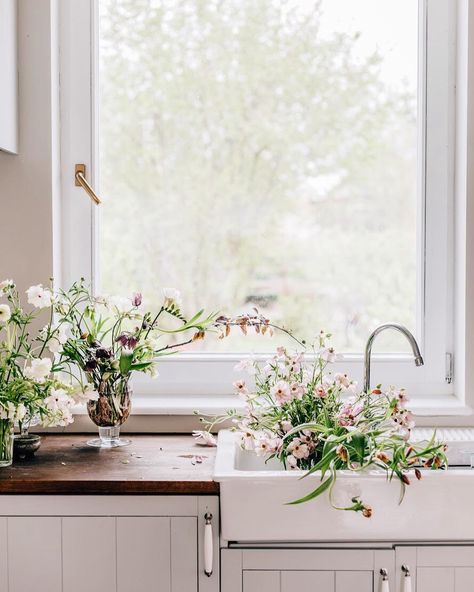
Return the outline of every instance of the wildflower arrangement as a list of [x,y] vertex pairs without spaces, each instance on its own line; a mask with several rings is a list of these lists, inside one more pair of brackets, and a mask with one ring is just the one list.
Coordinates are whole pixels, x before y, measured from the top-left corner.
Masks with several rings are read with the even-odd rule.
[[[55,363],[52,357],[66,340],[63,327],[56,323],[53,318],[52,308],[53,294],[51,290],[40,285],[30,287],[26,292],[29,311],[22,303],[17,287],[12,280],[3,280],[0,284],[0,419],[18,422],[21,426],[37,416],[44,425],[66,425],[72,422],[71,409],[74,403],[73,392],[69,385],[57,379],[56,372],[62,368]],[[38,325],[42,309],[46,310],[48,318],[46,325],[36,332],[33,326]]]
[[[58,379],[56,373],[62,367],[54,362],[53,356],[66,338],[62,327],[54,322],[52,311],[53,294],[51,290],[40,285],[32,286],[26,291],[28,307],[23,304],[14,281],[6,280],[0,282],[0,465],[11,463],[14,424],[18,424],[21,432],[26,433],[31,422],[40,422],[46,426],[65,426],[73,421],[72,408],[75,402],[74,393],[70,385]],[[34,328],[40,324],[40,316],[46,312],[47,324],[39,331]]]
[[218,423],[232,419],[240,436],[240,444],[243,449],[266,459],[277,458],[287,470],[305,470],[305,476],[319,471],[321,481],[318,487],[302,498],[289,503],[297,504],[311,500],[328,491],[331,504],[335,509],[359,512],[366,517],[372,516],[372,508],[358,496],[352,498],[349,506],[341,507],[334,502],[333,490],[340,470],[359,472],[374,467],[385,472],[389,480],[396,478],[401,482],[401,502],[412,472],[417,480],[422,478],[421,467],[438,469],[446,466],[445,445],[435,441],[435,437],[429,442],[415,444],[410,442],[411,431],[414,426],[413,415],[406,407],[407,397],[405,390],[392,387],[385,391],[378,387],[367,393],[359,391],[356,384],[345,374],[330,372],[329,365],[337,359],[334,349],[329,345],[331,336],[322,332],[313,346],[307,347],[300,341],[303,351],[291,353],[284,347],[277,348],[276,354],[263,365],[248,358],[235,368],[251,376],[234,381],[234,390],[245,403],[245,410],[229,410],[224,416],[204,419],[208,431],[196,434],[201,443],[211,443],[211,432]]
[[[60,326],[66,327],[67,335],[59,354],[60,363],[78,383],[87,402],[89,414],[98,426],[114,426],[122,424],[130,413],[130,398],[129,379],[134,372],[141,372],[156,378],[158,374],[156,367],[158,358],[176,352],[185,345],[204,338],[206,330],[213,326],[216,315],[207,315],[201,310],[188,320],[181,313],[181,295],[176,289],[164,289],[162,305],[154,312],[144,310],[142,293],[134,293],[130,298],[94,296],[84,281],[76,282],[68,291],[59,291],[53,307]],[[175,339],[170,342],[170,336],[184,335],[183,339]]]

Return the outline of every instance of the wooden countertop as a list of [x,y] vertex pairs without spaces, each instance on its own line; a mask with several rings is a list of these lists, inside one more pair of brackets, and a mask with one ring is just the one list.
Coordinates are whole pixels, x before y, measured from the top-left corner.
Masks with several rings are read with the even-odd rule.
[[212,480],[213,467],[217,448],[197,446],[190,435],[126,435],[133,441],[129,446],[112,449],[100,449],[89,447],[85,443],[93,434],[70,434],[66,435],[43,435],[41,448],[32,460],[15,461],[12,467],[0,468],[0,494],[108,494],[112,495],[167,494],[217,494],[220,486]]

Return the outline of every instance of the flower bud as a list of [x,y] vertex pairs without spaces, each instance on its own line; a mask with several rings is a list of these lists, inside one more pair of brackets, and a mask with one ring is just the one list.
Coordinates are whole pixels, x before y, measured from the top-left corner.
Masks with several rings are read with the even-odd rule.
[[362,511],[362,515],[367,518],[370,518],[372,515],[373,511],[371,507],[367,505],[364,505]]

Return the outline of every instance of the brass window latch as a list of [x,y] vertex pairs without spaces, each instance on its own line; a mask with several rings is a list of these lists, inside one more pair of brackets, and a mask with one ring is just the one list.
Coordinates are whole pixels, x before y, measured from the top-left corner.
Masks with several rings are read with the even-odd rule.
[[86,179],[86,164],[75,164],[75,186],[82,187],[86,192],[94,203],[98,206],[101,202],[101,199],[97,195],[91,186]]

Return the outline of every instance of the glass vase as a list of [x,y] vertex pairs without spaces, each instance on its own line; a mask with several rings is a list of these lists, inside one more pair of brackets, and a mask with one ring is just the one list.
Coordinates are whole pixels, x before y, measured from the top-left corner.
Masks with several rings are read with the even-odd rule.
[[6,419],[0,419],[0,467],[6,467],[12,465],[13,455],[14,429],[14,422],[10,420]]
[[89,401],[87,405],[88,414],[91,419],[99,429],[99,438],[93,439],[87,442],[88,446],[103,448],[113,448],[130,444],[130,440],[126,439],[120,438],[120,426],[126,421],[130,414],[131,410],[131,398],[132,392],[128,380],[119,380],[112,383],[105,383],[99,390],[98,399]]

